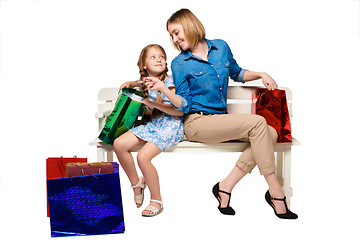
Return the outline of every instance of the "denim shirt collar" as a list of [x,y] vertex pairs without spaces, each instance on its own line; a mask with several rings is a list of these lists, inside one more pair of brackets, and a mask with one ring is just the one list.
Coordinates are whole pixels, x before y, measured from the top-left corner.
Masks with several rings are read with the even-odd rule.
[[[188,49],[183,52],[184,56],[184,60],[186,61],[190,59],[191,58],[198,59],[200,58],[192,54],[190,50]],[[208,46],[208,55],[212,49],[217,49],[217,48],[212,42],[212,41],[205,38],[205,40]]]

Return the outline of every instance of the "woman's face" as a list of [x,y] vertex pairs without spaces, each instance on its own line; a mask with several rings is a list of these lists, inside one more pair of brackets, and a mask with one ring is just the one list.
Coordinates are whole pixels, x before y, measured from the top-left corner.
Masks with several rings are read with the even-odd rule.
[[166,58],[164,53],[157,47],[151,47],[148,51],[146,55],[144,67],[148,72],[150,76],[154,77],[158,77],[165,70],[166,66]]
[[186,39],[184,32],[183,26],[180,24],[174,23],[170,23],[168,26],[168,31],[172,40],[174,43],[176,45],[182,49],[183,52],[189,48],[189,45]]

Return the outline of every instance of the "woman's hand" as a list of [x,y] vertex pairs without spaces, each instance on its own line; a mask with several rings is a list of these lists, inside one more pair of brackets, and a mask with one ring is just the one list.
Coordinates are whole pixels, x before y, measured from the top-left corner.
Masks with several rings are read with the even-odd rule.
[[144,84],[148,87],[148,89],[152,91],[156,90],[161,91],[166,88],[165,83],[158,79],[159,78],[151,77],[147,77],[143,78],[143,80]]
[[264,85],[268,90],[274,90],[278,88],[277,83],[273,80],[271,76],[270,76],[266,73],[261,73],[261,77]]
[[256,80],[260,79],[261,78],[265,87],[269,90],[274,90],[278,88],[277,84],[267,73],[263,72],[255,72],[247,70],[248,71],[245,71],[243,78],[245,82]]

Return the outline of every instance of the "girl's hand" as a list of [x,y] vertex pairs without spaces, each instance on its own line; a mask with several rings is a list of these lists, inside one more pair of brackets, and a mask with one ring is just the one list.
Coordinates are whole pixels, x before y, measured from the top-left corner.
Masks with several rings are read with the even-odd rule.
[[128,81],[124,83],[120,86],[120,90],[123,88],[133,88],[139,84],[139,83],[143,83],[140,81]]
[[272,90],[274,90],[278,88],[277,83],[266,73],[262,73],[261,77],[264,85],[267,89]]
[[154,102],[150,101],[147,97],[147,99],[145,99],[140,103],[142,103],[151,108],[154,108]]
[[151,77],[147,77],[143,78],[143,80],[144,84],[148,87],[149,90],[154,91],[152,90],[157,90],[162,91],[162,89],[166,88],[165,84],[163,83],[165,82],[163,82],[157,78]]

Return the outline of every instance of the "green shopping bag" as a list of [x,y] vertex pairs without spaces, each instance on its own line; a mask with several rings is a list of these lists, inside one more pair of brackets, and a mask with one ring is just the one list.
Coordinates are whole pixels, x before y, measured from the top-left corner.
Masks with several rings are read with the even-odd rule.
[[145,108],[143,104],[141,103],[142,99],[142,92],[129,88],[123,88],[120,93],[114,108],[98,138],[107,144],[112,145],[115,139],[127,131],[131,128],[136,124],[138,124],[138,116],[143,116]]

